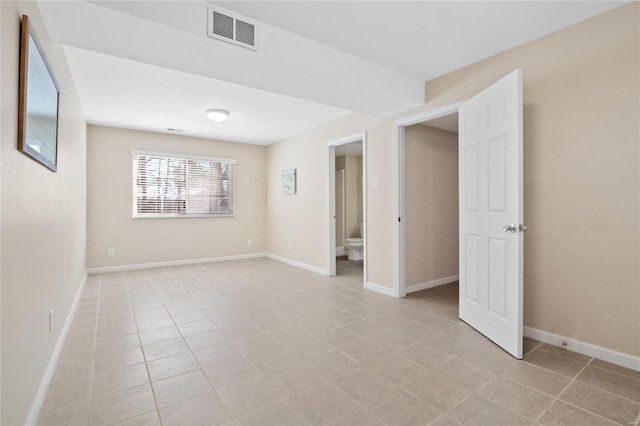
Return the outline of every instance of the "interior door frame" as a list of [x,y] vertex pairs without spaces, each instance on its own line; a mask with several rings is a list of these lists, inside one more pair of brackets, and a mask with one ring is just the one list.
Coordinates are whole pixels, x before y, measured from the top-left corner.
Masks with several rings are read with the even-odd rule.
[[459,106],[465,103],[469,99],[465,99],[454,103],[394,121],[394,161],[395,213],[395,218],[394,271],[394,286],[393,293],[394,297],[406,297],[406,238],[405,214],[406,210],[405,197],[405,139],[406,127],[443,116],[458,112]]
[[368,239],[366,238],[367,232],[367,163],[366,159],[367,151],[367,135],[365,130],[345,137],[327,142],[327,166],[326,193],[327,197],[326,202],[327,209],[326,216],[328,234],[326,240],[328,246],[326,251],[327,255],[327,276],[336,276],[336,246],[335,197],[335,147],[354,142],[362,141],[362,164],[363,176],[362,180],[363,204],[363,287],[366,287],[367,279],[367,251]]

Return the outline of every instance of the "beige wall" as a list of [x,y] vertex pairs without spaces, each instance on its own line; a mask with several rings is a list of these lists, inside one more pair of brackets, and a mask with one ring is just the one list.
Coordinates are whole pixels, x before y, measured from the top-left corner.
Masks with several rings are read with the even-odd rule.
[[[0,151],[2,178],[1,204],[2,264],[2,358],[2,425],[24,424],[39,387],[65,321],[85,273],[84,217],[86,150],[86,124],[73,81],[61,46],[49,43],[46,29],[34,2],[0,2],[2,42],[1,53],[1,102],[2,118]],[[17,151],[18,66],[20,22],[21,14],[27,14],[45,51],[60,88],[58,143],[58,172],[54,173]],[[55,325],[53,332],[48,330],[48,311],[54,309]]]
[[[328,209],[327,205],[328,195],[328,173],[334,173],[329,169],[327,142],[364,131],[376,118],[354,113],[297,136],[267,147],[267,167],[268,173],[267,202],[268,252],[301,263],[325,270],[328,268]],[[280,174],[282,169],[297,168],[297,195],[283,195],[280,190]]]
[[357,194],[358,188],[358,179],[357,174],[358,162],[358,156],[348,155],[346,157],[345,179],[346,183],[346,232],[347,238],[359,238],[358,206],[358,198]]
[[[2,242],[2,232],[0,232],[0,337],[1,337],[2,321],[2,308],[1,310],[2,302],[2,256],[1,252]],[[0,339],[0,424],[2,421],[2,360],[2,349],[1,338]],[[2,42],[3,38],[1,28],[0,30],[0,66],[2,63]],[[2,92],[1,75],[0,78],[0,112],[4,101],[2,96],[3,90]],[[0,138],[3,138],[2,125],[3,120],[0,119]],[[0,189],[2,182],[2,173],[1,160],[0,163]],[[0,24],[2,21],[2,7],[0,7]],[[0,213],[2,208],[2,198],[0,192]],[[0,231],[1,229],[1,219],[0,221]]]
[[[530,229],[525,239],[525,325],[638,356],[640,352],[640,275],[639,76],[638,2],[628,5],[426,83],[426,105],[385,119],[353,114],[267,148],[95,127],[90,128],[89,162],[92,196],[89,208],[89,264],[95,267],[185,259],[267,251],[320,268],[327,268],[327,141],[367,130],[368,239],[368,281],[391,288],[393,284],[393,240],[396,221],[393,204],[393,120],[469,97],[517,67],[523,68],[525,109],[525,220]],[[2,424],[23,424],[85,270],[85,252],[83,246],[86,130],[82,111],[61,47],[50,43],[34,2],[0,2],[2,75],[1,166],[1,239],[2,415]],[[238,158],[236,219],[131,220],[131,148],[195,153]],[[55,174],[16,151],[18,40],[20,14],[29,13],[61,88],[59,135],[59,172]],[[298,195],[283,197],[279,188],[281,169],[298,168]],[[267,205],[256,197],[253,187],[267,176]],[[47,312],[53,307],[59,326],[50,334],[47,325]],[[106,257],[107,247],[117,248],[115,258]],[[118,173],[103,170],[111,164]],[[253,239],[254,247],[247,247],[247,239]],[[376,177],[381,185],[370,185]]]
[[525,325],[635,355],[640,355],[639,196],[639,38],[638,2],[634,3],[437,79],[426,84],[427,108],[432,108],[471,96],[516,67],[523,67],[524,89],[524,166],[525,220],[529,230],[525,238],[525,273],[524,318]]
[[[357,158],[357,166],[356,177],[357,181],[356,185],[357,191],[357,224],[363,223],[363,209],[364,211],[363,197],[364,193],[363,192],[363,156],[359,155]],[[358,236],[364,239],[364,236],[360,235]]]
[[[426,83],[427,102],[424,106],[382,119],[352,115],[268,147],[269,192],[268,196],[269,251],[318,267],[326,268],[326,195],[322,190],[326,177],[326,141],[367,130],[367,170],[368,182],[367,228],[368,281],[392,289],[394,281],[394,231],[395,225],[393,175],[393,121],[468,98],[518,67],[524,70],[524,141],[525,219],[529,229],[525,240],[525,274],[524,319],[525,325],[637,356],[640,352],[639,185],[639,89],[638,2],[627,5]],[[285,199],[276,192],[277,185],[273,175],[287,167],[299,167],[301,196]],[[372,187],[373,178],[379,178],[380,186]],[[292,241],[292,250],[287,250],[287,241]]]
[[423,283],[439,279],[458,275],[458,136],[454,133],[418,124],[405,128],[405,180],[406,272],[407,286]]
[[[362,221],[363,201],[361,190],[360,180],[362,175],[362,156],[348,155],[342,155],[335,158],[336,170],[344,170],[345,190],[345,230],[346,238],[360,238],[360,230],[359,225]],[[338,226],[340,218],[336,214],[336,246],[340,247],[344,245],[344,241],[339,233]]]
[[[88,267],[94,268],[240,255],[265,252],[266,246],[265,202],[264,189],[259,186],[265,179],[265,148],[261,146],[208,140],[179,136],[96,126],[88,127]],[[132,149],[169,153],[188,154],[237,159],[234,179],[235,216],[225,218],[132,219]],[[114,248],[116,255],[112,258],[107,256],[107,248]],[[252,240],[253,245],[248,247],[248,240]]]
[[[342,171],[342,174],[336,174],[335,208],[336,216],[336,247],[343,247],[346,231],[346,171],[346,155],[335,157],[335,168],[336,172]],[[337,180],[337,176],[341,176],[341,180]]]
[[[2,321],[2,308],[1,310],[2,302],[2,256],[1,252],[2,242],[2,232],[0,232],[0,337],[1,337]],[[2,369],[2,349],[1,338],[0,339],[0,424],[2,421]],[[3,39],[2,32],[0,29],[0,66],[2,63],[2,41]],[[3,90],[2,92],[1,75],[0,78],[0,112],[4,101],[2,96]],[[0,189],[2,182],[2,173],[1,160],[0,163]],[[3,138],[2,127],[2,121],[0,118],[0,138]],[[0,24],[2,21],[2,7],[0,7]],[[2,208],[2,198],[0,192],[0,213]],[[1,229],[1,220],[0,222],[0,231]]]

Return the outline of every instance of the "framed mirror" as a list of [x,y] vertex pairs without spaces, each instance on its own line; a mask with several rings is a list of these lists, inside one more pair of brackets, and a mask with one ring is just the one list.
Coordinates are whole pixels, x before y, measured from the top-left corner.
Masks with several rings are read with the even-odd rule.
[[25,154],[56,173],[57,170],[57,137],[59,98],[59,88],[43,51],[31,26],[27,15],[23,15],[22,19],[20,49],[18,140],[18,149]]

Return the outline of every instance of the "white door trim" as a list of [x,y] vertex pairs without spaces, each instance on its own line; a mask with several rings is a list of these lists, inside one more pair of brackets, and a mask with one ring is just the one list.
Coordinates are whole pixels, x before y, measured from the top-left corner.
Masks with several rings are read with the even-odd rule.
[[328,244],[327,251],[327,276],[335,276],[336,272],[335,205],[335,147],[353,142],[362,141],[362,156],[363,182],[362,186],[363,194],[363,256],[364,260],[363,269],[363,287],[366,286],[367,278],[367,252],[368,238],[366,238],[367,231],[367,150],[366,131],[362,131],[345,137],[327,142],[327,157],[326,204],[327,208],[326,217],[328,234],[326,240]]
[[396,189],[394,196],[395,200],[395,220],[396,224],[395,228],[394,263],[394,295],[397,297],[405,297],[407,293],[406,288],[406,284],[405,223],[405,135],[406,127],[453,113],[457,112],[460,105],[466,102],[466,99],[448,105],[404,118],[396,120],[394,124],[394,186]]

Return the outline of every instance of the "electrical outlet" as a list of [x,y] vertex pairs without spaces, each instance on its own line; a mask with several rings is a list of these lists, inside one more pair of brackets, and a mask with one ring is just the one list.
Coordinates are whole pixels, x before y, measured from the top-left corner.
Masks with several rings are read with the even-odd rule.
[[52,308],[49,312],[49,330],[50,332],[53,331],[54,327],[54,312]]
[[252,240],[248,240],[247,244],[248,246],[252,246],[253,242],[252,244]]
[[108,251],[108,256],[111,257],[115,256],[115,249],[113,248],[109,248]]
[[292,244],[290,241],[288,244],[288,250],[291,250],[292,248]]

